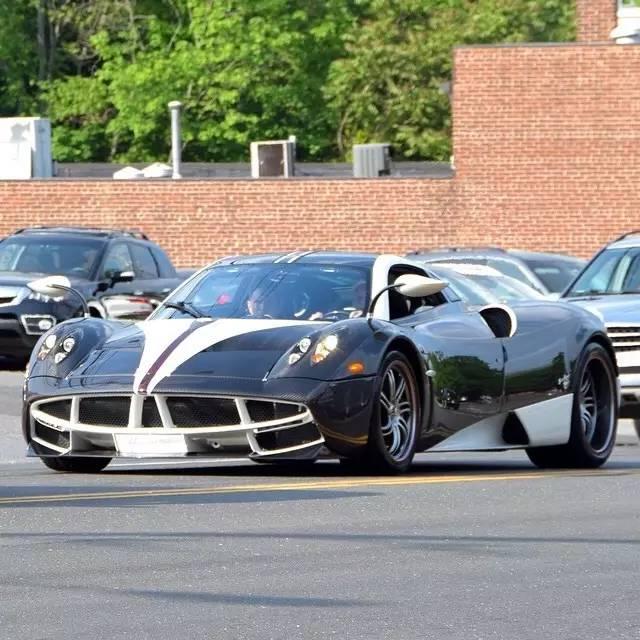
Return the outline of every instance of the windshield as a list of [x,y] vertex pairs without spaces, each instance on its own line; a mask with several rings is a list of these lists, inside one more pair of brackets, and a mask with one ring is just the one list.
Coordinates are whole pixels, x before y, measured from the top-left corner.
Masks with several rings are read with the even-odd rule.
[[427,267],[439,278],[446,281],[457,297],[472,305],[484,305],[499,302],[498,298],[488,290],[466,277],[450,269],[439,267],[435,269],[430,265]]
[[157,318],[181,317],[193,315],[220,318],[266,318],[300,320],[336,320],[365,315],[368,307],[370,284],[367,270],[355,267],[314,264],[260,264],[223,265],[212,267],[181,287],[164,302],[152,317]]
[[621,249],[609,249],[597,255],[570,289],[566,292],[565,296],[570,297],[588,295],[603,295],[640,293],[640,248]]
[[478,275],[470,274],[467,277],[477,283],[489,290],[501,301],[536,299],[540,299],[544,297],[542,294],[522,282],[508,276],[500,276]]
[[77,238],[12,237],[0,243],[0,272],[9,272],[29,274],[58,275],[63,275],[82,278],[89,278],[93,272],[97,260],[105,243],[91,239]]
[[528,260],[525,261],[543,283],[549,291],[554,293],[563,291],[578,274],[584,266],[585,261],[577,260],[573,261],[567,260]]

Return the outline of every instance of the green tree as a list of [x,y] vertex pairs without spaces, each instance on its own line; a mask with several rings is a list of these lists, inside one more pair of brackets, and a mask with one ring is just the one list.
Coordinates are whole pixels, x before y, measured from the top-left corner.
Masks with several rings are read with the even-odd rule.
[[[185,160],[234,160],[246,158],[249,140],[285,137],[292,133],[300,135],[302,153],[311,157],[328,157],[334,153],[331,119],[324,105],[323,90],[330,62],[342,53],[342,35],[354,20],[353,6],[345,0],[231,0],[207,2],[200,0],[175,0],[167,5],[174,16],[162,16],[157,13],[139,13],[135,31],[100,29],[90,40],[100,65],[90,78],[68,77],[51,83],[47,93],[55,129],[55,149],[58,159],[94,157],[96,148],[101,156],[125,160],[148,160],[167,157],[169,137],[167,101],[179,98],[185,105],[183,138]],[[99,139],[99,126],[104,127],[104,139]]]
[[573,5],[565,0],[373,0],[363,20],[356,24],[346,38],[347,55],[332,64],[325,93],[333,113],[337,145],[343,156],[354,143],[380,141],[391,142],[400,155],[408,158],[447,159],[450,153],[450,109],[446,89],[451,79],[453,49],[455,45],[531,41],[564,41],[574,38]]

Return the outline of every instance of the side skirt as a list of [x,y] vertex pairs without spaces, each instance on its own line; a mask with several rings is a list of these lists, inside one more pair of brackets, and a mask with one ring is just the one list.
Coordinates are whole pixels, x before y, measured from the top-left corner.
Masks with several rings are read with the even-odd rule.
[[[568,394],[523,407],[512,412],[497,414],[481,420],[465,428],[428,450],[432,452],[447,451],[496,450],[517,449],[529,446],[548,446],[564,444],[568,442],[570,435],[573,394]],[[522,438],[518,438],[516,444],[510,436],[513,432],[513,423],[521,425]]]

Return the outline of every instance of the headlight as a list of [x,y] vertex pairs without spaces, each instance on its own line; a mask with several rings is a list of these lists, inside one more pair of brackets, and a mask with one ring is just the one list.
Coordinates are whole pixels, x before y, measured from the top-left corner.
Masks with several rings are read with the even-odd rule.
[[312,364],[317,364],[323,361],[337,348],[339,340],[337,334],[329,334],[323,338],[318,342],[310,359]]
[[72,352],[76,345],[76,338],[69,336],[61,340],[54,334],[50,334],[45,339],[41,346],[37,356],[39,360],[43,360],[49,356],[52,356],[54,363],[59,364]]
[[288,358],[288,364],[293,365],[299,361],[308,351],[312,342],[310,337],[304,337],[294,346]]

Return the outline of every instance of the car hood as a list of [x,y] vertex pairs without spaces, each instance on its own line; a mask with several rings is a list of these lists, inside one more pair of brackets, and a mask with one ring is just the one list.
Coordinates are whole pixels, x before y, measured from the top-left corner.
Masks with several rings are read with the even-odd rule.
[[626,294],[622,295],[593,296],[574,298],[565,298],[560,300],[574,303],[594,313],[603,320],[605,324],[628,323],[640,324],[640,294]]
[[[31,274],[8,271],[0,271],[0,286],[10,286],[17,287],[22,286],[26,287],[28,283],[42,278],[49,277],[49,275],[35,273]],[[85,279],[75,277],[63,276],[68,278],[72,286],[77,286],[87,282],[87,280]]]
[[90,352],[70,374],[71,378],[132,376],[133,391],[140,393],[150,393],[164,380],[170,376],[193,376],[217,378],[263,379],[281,357],[303,337],[312,335],[324,327],[326,323],[265,319],[160,319],[132,324],[113,334],[99,348]]

